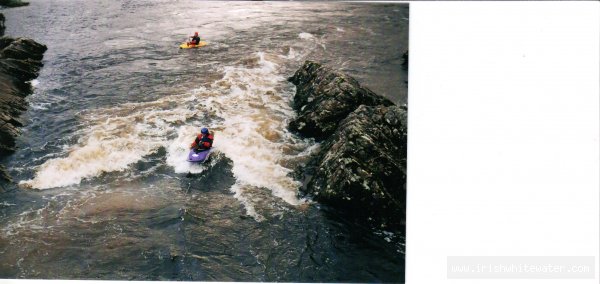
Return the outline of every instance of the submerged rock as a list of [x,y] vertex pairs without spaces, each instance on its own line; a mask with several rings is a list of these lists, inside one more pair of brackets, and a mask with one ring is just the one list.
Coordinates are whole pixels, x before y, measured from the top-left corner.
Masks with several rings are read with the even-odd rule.
[[290,127],[306,137],[316,137],[324,139],[320,152],[313,156],[305,166],[296,172],[298,178],[304,181],[302,191],[320,202],[339,208],[359,218],[376,222],[377,227],[396,227],[405,224],[406,190],[407,123],[407,108],[394,105],[388,100],[360,87],[359,83],[349,76],[337,73],[314,62],[307,62],[289,80],[298,86],[293,106],[299,111],[299,117],[290,123]]
[[[31,93],[31,86],[28,81],[32,80],[37,77],[40,69],[43,65],[41,61],[47,48],[43,45],[36,42],[30,39],[2,37],[0,40],[0,157],[4,156],[13,152],[15,144],[15,137],[20,134],[19,127],[24,125],[18,118],[22,112],[26,110],[27,104],[24,97]],[[0,173],[0,181],[8,179],[6,173]],[[0,172],[4,169],[0,167]]]
[[371,106],[380,105],[388,106],[394,104],[389,100],[377,95],[370,90],[362,87],[354,78],[334,71],[315,62],[306,61],[302,67],[288,80],[297,86],[296,93],[294,97],[293,106],[298,113],[298,117],[289,124],[290,129],[297,132],[306,137],[313,137],[320,141],[334,132],[339,122],[361,105],[367,105]]

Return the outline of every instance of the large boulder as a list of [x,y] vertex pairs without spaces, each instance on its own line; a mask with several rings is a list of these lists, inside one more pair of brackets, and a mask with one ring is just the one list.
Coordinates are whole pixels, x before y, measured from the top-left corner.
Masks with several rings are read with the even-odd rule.
[[324,142],[319,153],[312,162],[312,171],[304,188],[305,193],[310,194],[316,200],[343,209],[350,213],[377,223],[381,227],[396,226],[404,224],[406,199],[407,113],[406,109],[396,106],[381,106],[371,107],[362,105],[341,122],[334,134]]
[[332,134],[341,120],[361,105],[373,106],[378,105],[390,106],[394,104],[389,100],[377,95],[368,89],[363,87],[352,77],[339,73],[316,62],[306,61],[302,67],[288,80],[296,86],[296,93],[294,97],[293,106],[298,113],[298,117],[289,123],[290,130],[297,132],[306,137],[313,137],[318,140],[322,140]]
[[291,129],[306,137],[314,137],[323,141],[319,152],[312,156],[307,163],[295,171],[296,178],[303,180],[302,193],[310,196],[315,200],[339,209],[360,219],[367,220],[374,226],[388,228],[397,228],[405,224],[406,192],[407,120],[407,108],[396,106],[390,101],[364,88],[352,77],[336,72],[317,63],[307,61],[289,80],[298,87],[294,99],[294,107],[298,112],[298,117],[289,124]]

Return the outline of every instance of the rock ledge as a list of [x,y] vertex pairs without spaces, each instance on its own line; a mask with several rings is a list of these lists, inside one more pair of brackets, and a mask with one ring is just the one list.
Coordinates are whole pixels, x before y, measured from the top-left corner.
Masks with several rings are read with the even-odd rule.
[[[43,53],[47,50],[46,46],[38,43],[30,39],[20,38],[0,37],[0,158],[9,154],[15,150],[15,139],[20,133],[19,127],[24,125],[19,119],[20,114],[27,109],[27,103],[25,97],[31,93],[31,86],[29,82],[37,77],[42,66]],[[9,180],[8,176],[0,164],[0,180]]]
[[290,129],[296,131],[306,137],[315,137],[323,140],[320,152],[314,155],[305,166],[296,171],[297,178],[305,181],[301,192],[318,201],[341,209],[350,214],[373,223],[378,227],[398,227],[405,224],[406,192],[407,120],[407,108],[393,105],[390,101],[362,87],[351,77],[335,72],[316,63],[308,61],[289,80],[298,86],[293,105],[300,115],[290,123]]
[[331,135],[337,127],[338,123],[359,106],[364,105],[372,106],[379,105],[389,106],[394,104],[387,99],[377,95],[370,90],[362,87],[354,78],[334,71],[315,62],[306,61],[304,65],[289,79],[297,88],[292,107],[298,112],[298,117],[290,123],[290,129],[299,133],[306,137],[313,137],[317,140],[321,140]]

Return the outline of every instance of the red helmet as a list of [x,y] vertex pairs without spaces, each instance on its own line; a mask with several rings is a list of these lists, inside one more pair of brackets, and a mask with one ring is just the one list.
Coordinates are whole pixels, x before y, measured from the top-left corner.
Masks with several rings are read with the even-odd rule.
[[198,32],[196,32],[193,34],[197,36],[198,34]]

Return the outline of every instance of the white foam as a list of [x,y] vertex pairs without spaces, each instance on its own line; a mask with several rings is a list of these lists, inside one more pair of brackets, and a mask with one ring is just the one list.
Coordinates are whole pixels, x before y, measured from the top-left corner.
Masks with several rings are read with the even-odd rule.
[[[274,71],[278,68],[277,64],[271,61],[265,59],[265,53],[263,52],[257,52],[257,56],[259,57],[259,61],[258,62],[260,67],[258,69],[260,74],[265,75]],[[266,77],[268,78],[266,79],[271,79],[274,78],[274,74],[272,74],[270,78]],[[266,87],[269,88],[273,86],[271,86]]]
[[295,59],[301,55],[297,52],[291,47],[290,46],[288,53],[285,55],[280,55],[281,58],[288,59]]
[[41,102],[43,103],[31,103],[30,106],[35,110],[48,110],[51,105],[51,103],[45,103]]
[[30,81],[31,86],[35,87],[39,84],[39,80],[38,79],[34,79]]
[[[233,172],[239,185],[235,188],[241,188],[245,185],[270,189],[274,195],[291,204],[299,204],[303,202],[296,197],[296,193],[299,183],[288,176],[291,170],[282,166],[282,161],[288,158],[283,152],[283,146],[289,142],[304,143],[300,141],[285,141],[287,131],[285,121],[286,117],[293,112],[288,104],[291,94],[283,94],[274,89],[285,82],[285,78],[277,73],[278,65],[269,59],[265,53],[257,53],[258,65],[251,68],[231,66],[224,68],[225,75],[223,79],[214,84],[214,88],[220,88],[225,93],[207,102],[207,107],[219,109],[218,113],[224,120],[219,126],[219,135],[215,139],[214,145],[223,153],[233,161]],[[239,198],[242,203],[247,202]]]
[[284,167],[279,164],[279,160],[283,158],[280,145],[268,141],[258,133],[256,122],[250,122],[241,117],[230,117],[227,122],[215,143],[223,153],[233,161],[233,173],[238,181],[248,185],[267,188],[273,191],[274,195],[279,197],[291,204],[299,204],[300,202],[296,197],[296,190],[299,184],[287,175],[291,170]]
[[206,168],[203,164],[191,163],[187,161],[190,145],[195,138],[198,132],[199,127],[194,127],[190,125],[179,127],[178,136],[174,141],[170,141],[167,151],[167,157],[166,161],[168,165],[172,167],[176,173],[190,173],[197,174],[203,172]]
[[103,109],[96,110],[88,114],[82,114],[82,119],[87,119],[86,124],[80,131],[81,137],[76,145],[66,146],[61,157],[48,160],[36,169],[36,173],[33,179],[19,182],[23,186],[39,189],[45,189],[70,185],[79,183],[85,179],[98,176],[106,172],[124,171],[132,164],[136,162],[167,144],[165,137],[171,132],[175,130],[173,125],[195,115],[195,111],[184,108],[167,108],[175,102],[186,102],[189,98],[182,96],[172,96],[152,102],[125,104],[115,108]]
[[253,202],[250,200],[249,196],[245,194],[243,187],[244,186],[237,183],[231,187],[231,191],[234,192],[234,198],[235,198],[244,206],[247,215],[252,217],[255,221],[260,222],[264,221],[265,218],[261,215],[256,212]]
[[79,184],[83,179],[99,175],[104,172],[123,171],[132,163],[136,162],[143,156],[148,154],[159,147],[156,142],[146,142],[136,141],[127,137],[108,137],[99,132],[94,132],[81,146],[77,146],[72,149],[67,157],[49,160],[39,168],[34,179],[26,181],[20,183],[38,189],[45,189],[55,187],[60,187],[75,184]]
[[312,34],[304,32],[303,32],[299,34],[299,38],[306,40],[311,39],[315,38],[314,37]]
[[[199,88],[189,93],[169,96],[150,102],[124,104],[117,107],[90,111],[80,114],[84,124],[76,135],[82,138],[74,145],[66,145],[63,152],[57,157],[53,156],[36,169],[35,178],[20,183],[33,188],[42,189],[78,184],[83,180],[99,176],[103,173],[128,170],[131,165],[162,147],[166,148],[166,164],[173,168],[174,173],[201,173],[212,166],[204,164],[194,164],[187,162],[189,148],[200,128],[206,126],[216,131],[214,149],[232,160],[232,169],[236,182],[232,190],[251,216],[259,221],[264,218],[256,212],[253,196],[257,188],[269,191],[275,196],[290,204],[297,205],[307,201],[297,199],[296,194],[300,184],[288,175],[291,170],[288,165],[290,161],[304,155],[314,149],[314,143],[296,138],[287,131],[287,119],[295,114],[289,103],[293,95],[290,90],[281,91],[288,84],[277,63],[283,57],[259,51],[243,64],[222,67],[223,78],[212,83],[210,88]],[[205,115],[216,117],[210,123],[196,119]],[[287,57],[295,57],[297,53],[291,48]],[[313,36],[308,34],[300,37]]]

